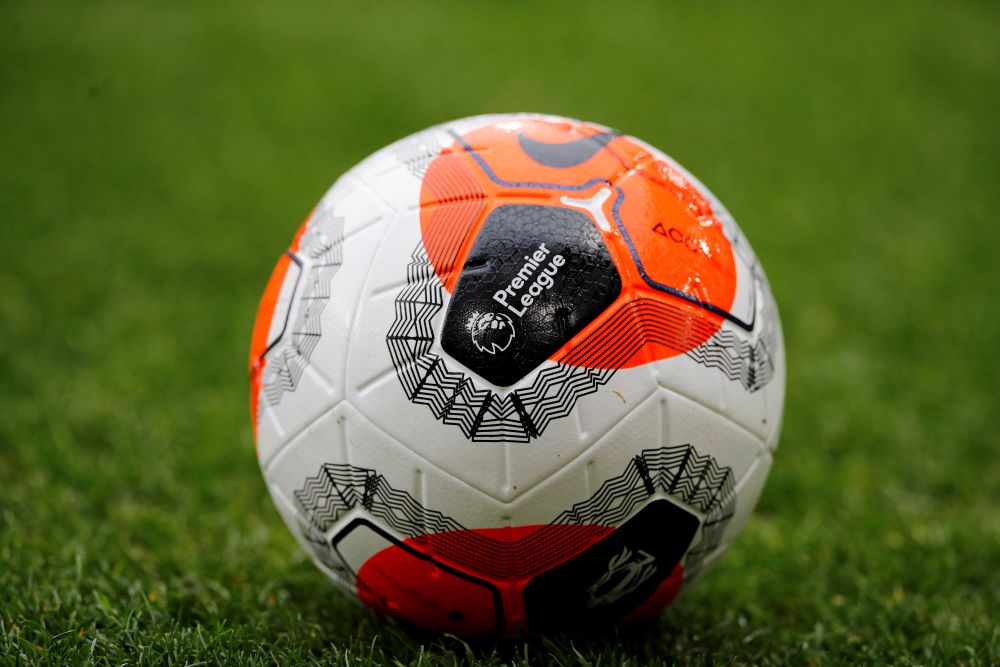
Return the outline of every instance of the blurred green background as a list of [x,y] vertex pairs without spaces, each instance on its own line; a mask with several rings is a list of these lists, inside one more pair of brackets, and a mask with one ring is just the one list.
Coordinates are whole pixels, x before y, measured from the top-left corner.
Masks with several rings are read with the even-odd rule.
[[[1000,463],[998,459],[1000,176],[1000,4],[986,2],[788,3],[471,3],[63,2],[2,0],[0,12],[0,662],[143,663],[336,661],[340,664],[571,663],[835,663],[990,664],[1000,655]],[[305,558],[273,509],[256,467],[246,404],[246,352],[255,305],[273,263],[300,221],[338,174],[380,146],[436,122],[477,113],[520,110],[558,113],[608,124],[660,146],[705,181],[731,209],[761,257],[781,307],[790,361],[784,437],[758,511],[720,566],[653,625],[607,637],[468,647],[453,639],[414,636],[347,603]]]

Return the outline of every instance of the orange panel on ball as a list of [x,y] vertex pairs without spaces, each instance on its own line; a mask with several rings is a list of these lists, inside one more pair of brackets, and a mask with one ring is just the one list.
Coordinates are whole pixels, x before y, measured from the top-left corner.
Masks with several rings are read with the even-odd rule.
[[[619,296],[585,326],[578,326],[548,357],[561,363],[592,368],[624,368],[682,354],[702,344],[718,330],[736,294],[737,275],[731,244],[708,201],[682,173],[629,138],[590,124],[524,118],[486,125],[459,137],[430,162],[421,186],[421,231],[427,255],[446,291],[454,292],[462,272],[471,268],[467,262],[480,230],[496,209],[506,206],[557,207],[586,213],[598,229],[623,283]],[[516,314],[522,309],[513,291],[498,302]]]

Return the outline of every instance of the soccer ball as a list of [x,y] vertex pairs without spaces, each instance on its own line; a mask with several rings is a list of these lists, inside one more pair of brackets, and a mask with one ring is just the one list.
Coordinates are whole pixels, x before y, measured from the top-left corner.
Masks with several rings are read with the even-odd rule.
[[430,128],[380,150],[340,177],[315,207],[278,261],[260,303],[250,347],[250,402],[258,459],[277,509],[320,570],[370,607],[428,629],[467,637],[575,632],[654,616],[721,556],[748,519],[769,471],[780,429],[784,392],[784,350],[777,310],[761,265],[730,214],[706,188],[672,159],[641,141],[596,124],[543,115],[478,116]]

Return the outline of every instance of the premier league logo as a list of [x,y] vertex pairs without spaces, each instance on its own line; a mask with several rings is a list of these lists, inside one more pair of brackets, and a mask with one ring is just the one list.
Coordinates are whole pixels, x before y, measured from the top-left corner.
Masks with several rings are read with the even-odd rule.
[[513,340],[515,335],[512,318],[504,314],[492,313],[479,313],[470,318],[469,326],[472,342],[479,351],[491,354],[496,354],[507,349]]

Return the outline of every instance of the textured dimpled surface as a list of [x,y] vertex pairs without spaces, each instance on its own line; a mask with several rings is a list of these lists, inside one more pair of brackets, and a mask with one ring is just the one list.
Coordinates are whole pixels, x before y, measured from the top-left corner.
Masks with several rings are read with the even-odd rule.
[[610,128],[554,116],[519,114],[469,118],[434,127],[383,148],[342,176],[316,206],[278,261],[259,306],[250,353],[251,413],[261,469],[277,508],[312,559],[336,584],[371,607],[427,629],[470,637],[568,632],[634,621],[654,615],[719,559],[744,525],[766,480],[779,435],[784,392],[784,349],[776,306],[758,259],[728,211],[701,183],[659,150]]

